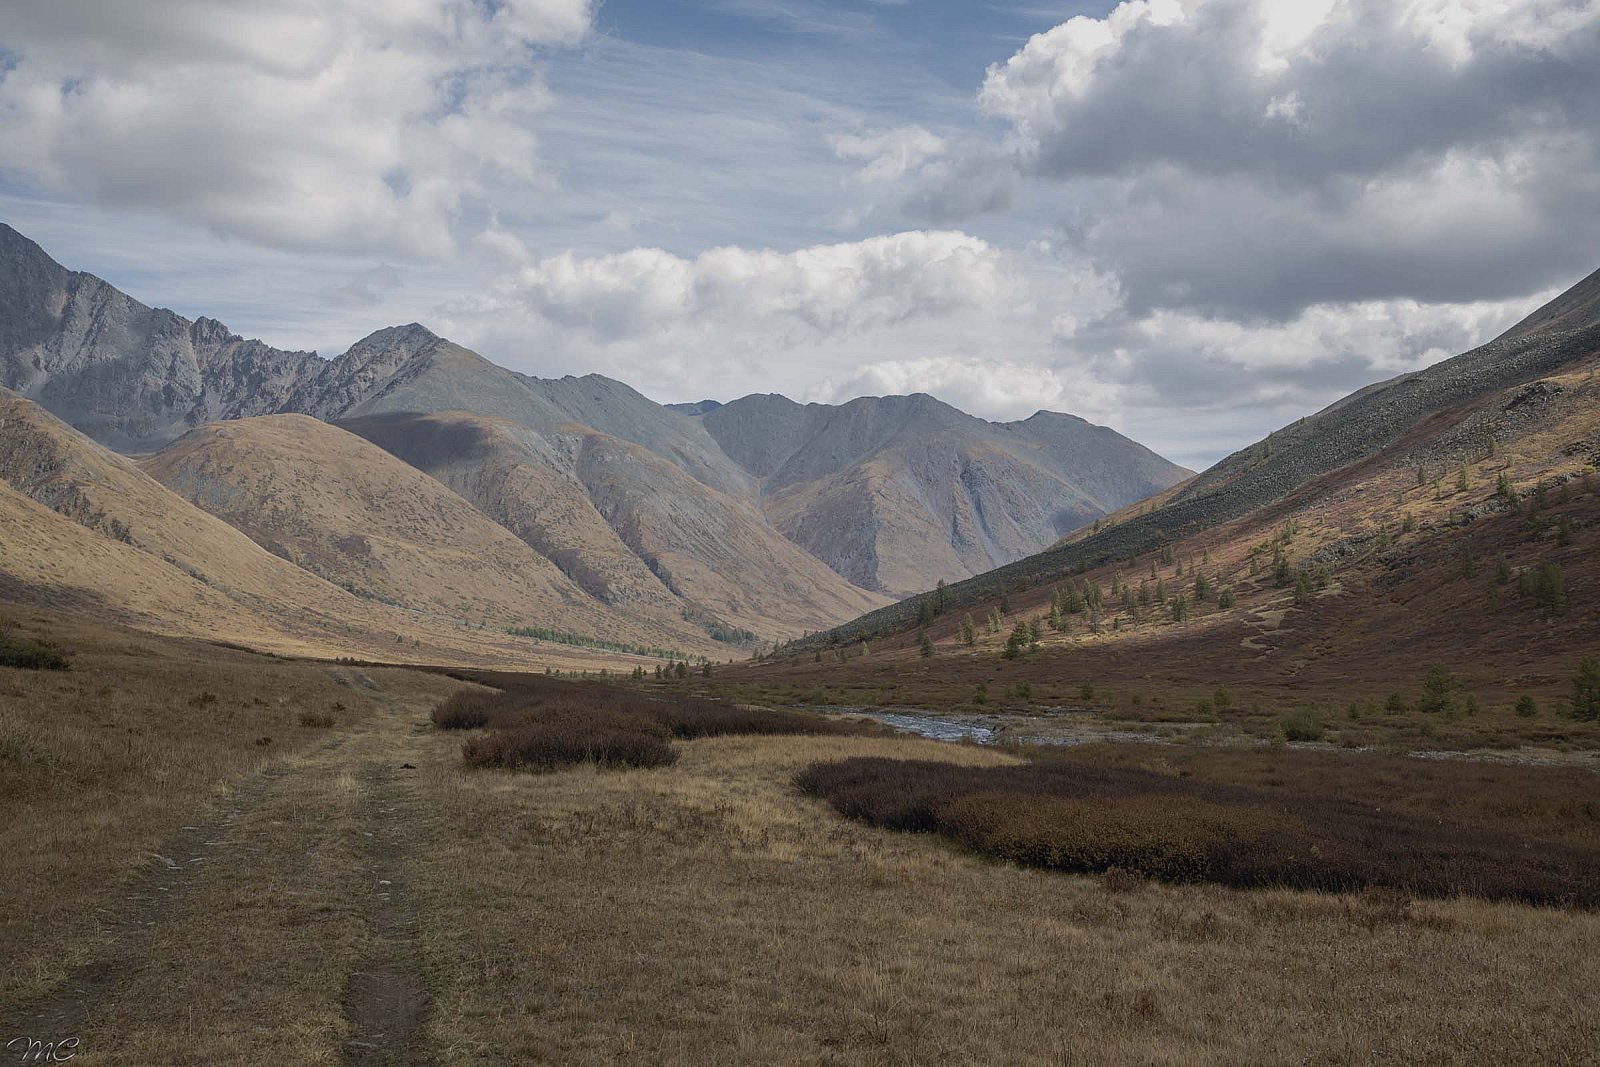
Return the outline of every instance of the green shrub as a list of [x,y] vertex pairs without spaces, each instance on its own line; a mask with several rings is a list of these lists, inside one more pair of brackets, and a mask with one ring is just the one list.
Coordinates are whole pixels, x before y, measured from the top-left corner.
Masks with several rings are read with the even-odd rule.
[[1517,716],[1524,718],[1535,718],[1539,712],[1535,699],[1528,695],[1522,695],[1517,701],[1514,709]]
[[1316,717],[1308,711],[1298,710],[1282,717],[1279,724],[1280,730],[1286,740],[1293,742],[1311,742],[1321,740],[1324,734],[1323,727]]
[[0,637],[0,667],[34,670],[68,670],[71,663],[55,648],[39,643]]

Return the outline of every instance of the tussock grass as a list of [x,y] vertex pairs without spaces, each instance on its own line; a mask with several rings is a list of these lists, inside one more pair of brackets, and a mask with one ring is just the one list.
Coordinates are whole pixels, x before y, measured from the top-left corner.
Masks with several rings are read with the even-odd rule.
[[1086,873],[1118,869],[1170,882],[1212,882],[1239,888],[1271,887],[1337,891],[1385,888],[1434,898],[1464,895],[1545,905],[1600,906],[1600,846],[1461,821],[1447,821],[1375,804],[1357,794],[1317,790],[1315,781],[1285,791],[1074,759],[1045,760],[1013,767],[973,768],[932,761],[877,758],[813,764],[796,777],[801,790],[826,799],[843,815],[897,830],[939,833],[979,853],[1026,866]]

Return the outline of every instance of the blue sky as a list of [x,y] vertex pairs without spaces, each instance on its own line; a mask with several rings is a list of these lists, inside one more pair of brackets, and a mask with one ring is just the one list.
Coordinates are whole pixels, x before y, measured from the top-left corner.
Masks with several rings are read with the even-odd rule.
[[144,301],[221,319],[241,334],[332,355],[385,324],[417,320],[524,373],[608,373],[665,402],[771,391],[832,403],[867,393],[928,391],[983,417],[1010,420],[1050,407],[1108,424],[1191,466],[1201,466],[1354,389],[1479,344],[1600,263],[1600,111],[1591,78],[1600,61],[1600,5],[1591,0],[1302,0],[1164,0],[1114,5],[897,0],[190,0],[186,3],[15,0],[0,11],[0,215],[68,265],[100,274]]

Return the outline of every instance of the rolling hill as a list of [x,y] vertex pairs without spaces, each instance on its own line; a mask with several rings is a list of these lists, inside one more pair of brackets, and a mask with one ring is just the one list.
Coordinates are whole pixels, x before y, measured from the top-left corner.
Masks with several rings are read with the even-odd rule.
[[[233,642],[276,653],[413,662],[423,661],[515,665],[591,665],[601,659],[592,651],[514,637],[497,628],[466,628],[455,618],[357,594],[261,547],[234,527],[169,490],[128,459],[105,449],[27,400],[0,389],[0,601],[81,612],[154,632]],[[297,532],[307,539],[313,511]],[[239,440],[242,423],[223,429]],[[179,454],[194,455],[192,443]]]
[[650,617],[674,620],[680,629],[687,618],[705,631],[733,637],[740,630],[766,635],[820,629],[840,618],[879,606],[887,599],[855,587],[772,529],[748,503],[689,476],[683,469],[642,446],[574,423],[544,434],[517,420],[448,412],[365,416],[339,423],[447,485],[555,564],[576,584],[599,601]]

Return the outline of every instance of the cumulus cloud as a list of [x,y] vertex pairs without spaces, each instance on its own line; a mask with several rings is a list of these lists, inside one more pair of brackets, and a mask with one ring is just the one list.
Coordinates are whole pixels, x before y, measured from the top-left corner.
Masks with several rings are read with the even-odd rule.
[[38,188],[107,205],[152,209],[263,244],[287,248],[441,254],[453,248],[458,225],[497,181],[525,188],[541,184],[533,127],[546,95],[531,63],[536,49],[576,43],[590,26],[590,0],[508,0],[490,5],[467,0],[132,0],[111,4],[87,0],[17,0],[0,8],[0,47],[14,58],[0,73],[0,125],[7,133],[0,171]]
[[1407,298],[1455,302],[1526,294],[1590,268],[1600,229],[1600,102],[1592,73],[1600,67],[1600,7],[1591,0],[1305,0],[1127,0],[1103,18],[1077,17],[1036,36],[1008,60],[990,67],[977,99],[983,112],[1008,124],[1007,166],[1044,181],[1077,215],[1077,243],[1100,268],[1120,275],[1132,310],[1181,307],[1231,318],[1283,320],[1318,302]]
[[1090,375],[1037,362],[990,358],[934,355],[885,360],[863,366],[840,380],[825,379],[804,392],[800,399],[838,404],[862,395],[891,395],[926,392],[961,409],[994,420],[1008,421],[1027,417],[1042,409],[1115,418],[1118,407],[1117,390]]
[[1179,308],[1131,314],[1121,300],[1117,282],[1068,246],[1042,239],[1022,249],[1004,249],[960,232],[913,232],[784,252],[723,247],[689,259],[651,248],[591,258],[564,253],[507,274],[492,297],[449,308],[440,327],[502,362],[536,374],[594,370],[620,377],[660,400],[729,399],[748,393],[777,391],[807,401],[842,402],[855,396],[926,392],[982,417],[1009,421],[1042,409],[1067,411],[1114,427],[1191,466],[1203,466],[1218,455],[1367,384],[1448,357],[1493,337],[1549,293],[1508,301],[1427,303],[1404,299],[1314,304],[1279,323],[1234,322]]
[[583,257],[568,253],[542,260],[507,279],[503,290],[509,299],[550,323],[579,328],[602,342],[658,336],[680,328],[702,330],[716,326],[753,329],[767,336],[799,337],[862,332],[967,309],[990,308],[1002,305],[1013,287],[999,252],[983,241],[959,232],[913,231],[785,252],[728,247],[709,250],[690,260],[659,249],[642,248],[605,256]]

